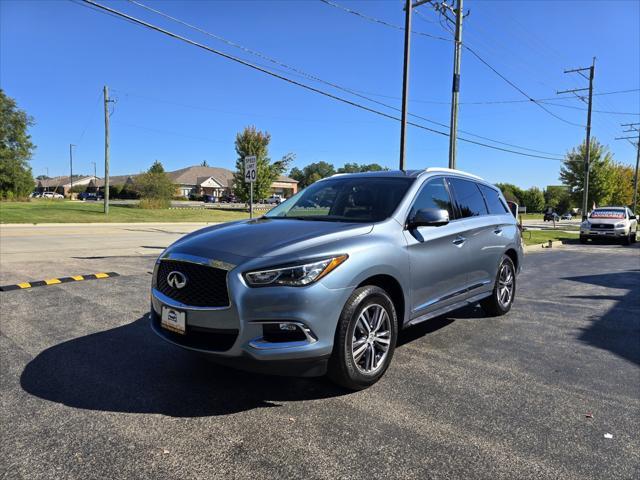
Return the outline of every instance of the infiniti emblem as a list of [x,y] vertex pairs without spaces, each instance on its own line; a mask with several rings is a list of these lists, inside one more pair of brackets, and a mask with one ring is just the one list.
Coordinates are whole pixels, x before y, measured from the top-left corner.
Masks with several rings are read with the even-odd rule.
[[171,271],[167,276],[167,281],[168,285],[174,288],[178,289],[182,289],[186,285],[187,281],[187,277],[183,273],[176,271]]

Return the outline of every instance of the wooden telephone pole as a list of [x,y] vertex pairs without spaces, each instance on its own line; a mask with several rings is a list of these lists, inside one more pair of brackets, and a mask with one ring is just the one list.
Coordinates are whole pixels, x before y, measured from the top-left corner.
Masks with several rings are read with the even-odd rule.
[[[564,73],[578,73],[589,81],[589,86],[585,88],[558,91],[557,94],[576,93],[576,92],[588,90],[588,107],[586,131],[586,152],[584,164],[583,191],[582,214],[582,221],[586,220],[587,216],[588,208],[589,171],[590,167],[590,149],[592,107],[593,87],[593,83],[595,71],[595,56],[592,61],[592,65],[588,67],[565,70]],[[587,76],[582,72],[589,71],[589,75]],[[579,95],[578,97],[582,99]]]

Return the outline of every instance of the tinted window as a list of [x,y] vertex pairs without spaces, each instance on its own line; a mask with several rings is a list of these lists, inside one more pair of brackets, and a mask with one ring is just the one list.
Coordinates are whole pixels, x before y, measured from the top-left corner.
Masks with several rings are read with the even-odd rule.
[[507,207],[503,202],[504,201],[500,198],[500,194],[495,190],[485,185],[479,184],[479,187],[484,197],[490,214],[502,214],[510,212]]
[[268,218],[294,218],[300,220],[340,221],[353,222],[378,222],[390,217],[415,179],[403,177],[398,178],[380,177],[346,177],[320,181],[313,184],[269,212],[264,216]]
[[427,182],[423,187],[416,198],[409,214],[409,218],[412,218],[418,210],[425,209],[437,209],[448,210],[450,219],[454,218],[451,200],[447,189],[442,178],[438,178]]
[[455,178],[450,178],[449,181],[453,188],[453,193],[460,213],[462,218],[484,215],[488,213],[483,197],[476,183],[471,181]]

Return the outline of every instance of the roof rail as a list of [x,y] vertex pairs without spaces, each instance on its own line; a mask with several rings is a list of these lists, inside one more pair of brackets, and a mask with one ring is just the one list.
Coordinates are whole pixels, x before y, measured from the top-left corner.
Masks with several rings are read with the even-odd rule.
[[456,173],[471,177],[480,180],[485,181],[484,179],[476,175],[463,171],[460,170],[441,167],[430,167],[424,170],[425,173],[443,172],[441,173]]

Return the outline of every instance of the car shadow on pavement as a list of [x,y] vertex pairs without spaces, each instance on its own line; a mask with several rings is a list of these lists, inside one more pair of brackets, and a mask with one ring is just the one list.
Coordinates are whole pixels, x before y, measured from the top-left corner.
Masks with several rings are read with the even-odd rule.
[[[132,413],[153,413],[176,417],[195,417],[224,415],[259,408],[280,406],[279,402],[310,400],[340,396],[350,393],[324,378],[307,378],[283,377],[249,373],[216,364],[173,345],[168,344],[151,333],[148,315],[129,324],[67,341],[44,350],[28,363],[21,376],[21,386],[27,392],[38,397],[72,407],[93,410]],[[400,332],[398,347],[449,325],[455,321],[445,316],[433,319]],[[472,307],[459,311],[455,318],[475,318],[478,314]]]
[[629,270],[627,271],[564,278],[564,279],[609,288],[627,289],[628,293],[617,296],[611,295],[589,295],[571,296],[566,298],[583,299],[587,301],[612,300],[616,301],[613,307],[603,315],[594,315],[590,317],[591,323],[588,327],[582,328],[578,340],[598,348],[609,351],[640,366],[640,307],[640,270]]
[[166,343],[150,331],[149,320],[146,315],[130,324],[67,341],[43,351],[26,366],[21,376],[21,386],[26,392],[41,398],[76,408],[127,413],[154,413],[177,417],[192,417],[225,415],[261,407],[278,407],[280,402],[327,398],[349,393],[323,379],[283,377],[252,374],[217,365],[203,358]]

